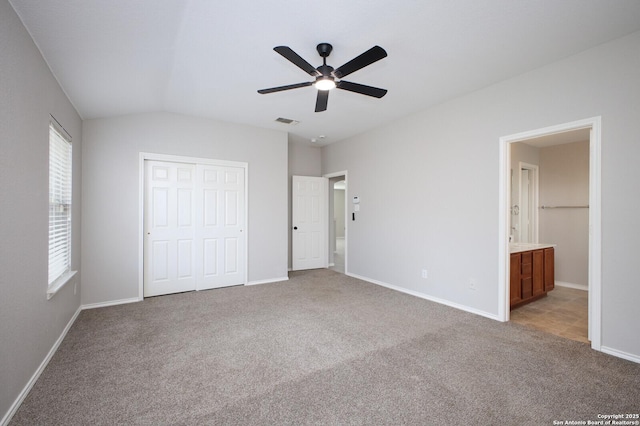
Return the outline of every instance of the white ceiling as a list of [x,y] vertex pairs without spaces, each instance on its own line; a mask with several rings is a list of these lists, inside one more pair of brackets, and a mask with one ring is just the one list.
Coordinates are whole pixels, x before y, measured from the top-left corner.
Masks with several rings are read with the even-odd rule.
[[[321,1],[271,0],[10,0],[73,104],[84,119],[154,111],[168,111],[287,131],[303,142],[326,134],[318,144],[332,143],[469,92],[525,72],[633,32],[640,30],[640,0],[327,0]],[[316,67],[322,63],[314,47],[321,42],[329,42],[335,47],[327,62],[336,68],[376,44],[388,51],[388,57],[348,76],[347,80],[388,89],[386,97],[377,99],[341,90],[331,91],[327,112],[314,113],[316,90],[312,87],[264,95],[255,92],[259,89],[314,80],[271,49],[278,45],[287,45]],[[273,122],[278,116],[300,121],[295,127]]]

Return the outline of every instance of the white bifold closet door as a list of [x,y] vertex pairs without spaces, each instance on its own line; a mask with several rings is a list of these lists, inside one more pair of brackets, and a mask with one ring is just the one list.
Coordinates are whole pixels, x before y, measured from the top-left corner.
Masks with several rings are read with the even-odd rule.
[[245,169],[238,167],[167,162],[161,161],[145,161],[144,274],[144,297],[244,284],[246,275],[245,248]]

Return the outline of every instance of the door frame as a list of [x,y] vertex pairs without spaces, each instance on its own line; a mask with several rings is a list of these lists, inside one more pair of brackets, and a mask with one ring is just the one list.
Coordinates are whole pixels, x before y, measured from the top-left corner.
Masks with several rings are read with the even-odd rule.
[[601,351],[602,293],[601,265],[602,261],[601,236],[601,116],[590,118],[505,136],[499,138],[499,150],[500,154],[499,171],[499,208],[498,217],[499,221],[498,238],[499,243],[498,252],[498,320],[503,321],[509,321],[510,316],[509,295],[509,233],[509,207],[508,202],[511,192],[510,166],[511,158],[510,143],[521,142],[535,138],[573,130],[590,128],[589,185],[589,272],[588,276],[589,306],[589,337],[592,349]]
[[[348,245],[349,223],[348,217],[349,215],[349,194],[348,171],[344,170],[345,171],[340,171],[331,173],[323,174],[323,177],[327,178],[328,182],[330,178],[331,178],[344,176],[345,186],[345,224],[344,247],[345,252],[344,255],[344,266],[345,270],[343,274],[348,275]],[[329,203],[329,197],[333,194],[332,188],[328,188],[327,195],[327,205],[328,207],[333,205],[333,203]],[[328,240],[330,236],[330,231],[328,225],[326,231]],[[329,253],[326,254],[329,256]]]
[[200,164],[243,168],[245,177],[244,182],[244,220],[245,220],[243,236],[244,242],[244,276],[245,280],[244,285],[248,284],[248,259],[249,223],[248,213],[249,209],[248,204],[248,184],[249,178],[248,171],[248,163],[207,158],[192,157],[144,152],[139,152],[139,207],[138,242],[139,246],[138,253],[138,279],[139,283],[138,287],[138,300],[144,300],[144,242],[145,192],[145,161],[162,161],[178,163]]

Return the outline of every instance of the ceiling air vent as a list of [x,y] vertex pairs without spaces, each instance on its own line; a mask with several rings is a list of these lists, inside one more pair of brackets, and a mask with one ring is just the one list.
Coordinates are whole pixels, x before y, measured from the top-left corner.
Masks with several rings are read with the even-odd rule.
[[291,119],[279,117],[274,121],[279,122],[285,124],[291,125],[295,125],[299,123],[300,122],[292,119]]

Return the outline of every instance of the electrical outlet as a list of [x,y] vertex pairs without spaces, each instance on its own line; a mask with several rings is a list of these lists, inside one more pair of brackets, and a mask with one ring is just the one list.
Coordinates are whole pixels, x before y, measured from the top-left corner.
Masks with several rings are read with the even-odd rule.
[[477,288],[477,282],[475,278],[470,278],[469,281],[469,289],[472,290],[476,290]]
[[428,277],[428,273],[427,269],[422,269],[421,275],[423,279],[427,279]]

